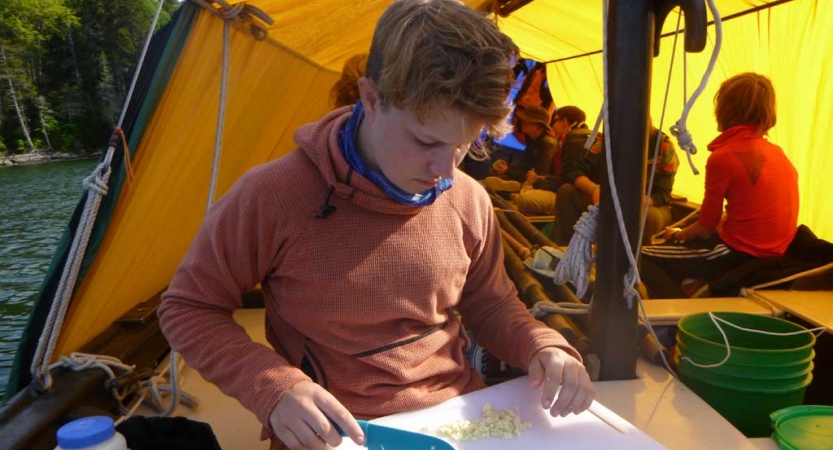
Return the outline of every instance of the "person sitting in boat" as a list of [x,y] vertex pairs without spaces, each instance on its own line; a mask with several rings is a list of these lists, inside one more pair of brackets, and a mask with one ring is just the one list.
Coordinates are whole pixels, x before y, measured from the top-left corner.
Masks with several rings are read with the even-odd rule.
[[[590,132],[585,123],[586,114],[576,106],[565,106],[558,109],[547,127],[548,133],[547,137],[551,139],[555,136],[557,145],[554,152],[550,151],[543,155],[549,168],[543,167],[533,167],[526,172],[524,184],[520,186],[519,192],[510,196],[520,211],[528,215],[552,215],[555,211],[555,202],[557,189],[563,184],[561,175],[565,166],[572,171],[584,151],[583,146]],[[547,112],[541,107],[538,114],[542,115]]]
[[[518,120],[515,128],[525,137],[525,147],[523,152],[515,152],[507,159],[496,159],[495,163],[502,161],[506,164],[507,169],[503,178],[516,182],[518,187],[523,183],[529,170],[534,170],[538,173],[544,175],[551,174],[553,169],[553,160],[558,150],[558,142],[551,134],[551,130],[549,125],[550,117],[548,110],[540,106],[531,106],[523,107],[519,106],[514,115]],[[490,182],[488,176],[483,181]]]
[[[687,278],[708,282],[752,259],[782,257],[796,234],[799,203],[798,176],[796,170],[782,149],[764,137],[776,123],[776,104],[774,88],[767,77],[754,73],[743,73],[723,81],[714,99],[717,128],[722,133],[707,146],[710,152],[706,167],[704,196],[698,220],[684,229],[665,228],[665,237],[672,245],[653,246],[642,248],[642,272],[652,298],[683,298],[688,296],[680,287],[682,281]],[[723,206],[726,200],[725,216]]]
[[551,121],[550,126],[551,133],[558,140],[558,148],[552,160],[552,170],[550,174],[536,173],[532,182],[533,188],[557,192],[562,183],[562,173],[569,173],[575,170],[578,163],[584,153],[584,145],[591,132],[585,123],[586,115],[583,110],[575,106],[569,105],[557,109]]
[[[456,168],[467,152],[486,151],[474,144],[484,128],[494,135],[505,131],[513,60],[519,48],[485,16],[454,0],[397,0],[379,18],[372,42],[366,76],[359,79],[360,100],[355,106],[338,109],[296,131],[297,151],[248,171],[212,208],[165,292],[159,310],[160,325],[172,348],[182,354],[186,362],[257,415],[264,426],[264,439],[273,435],[273,448],[323,449],[342,443],[335,423],[359,446],[366,440],[355,418],[372,418],[423,408],[484,387],[482,377],[465,361],[464,350],[470,345],[464,325],[472,331],[479,344],[508,364],[528,371],[532,386],[542,393],[535,401],[555,417],[581,412],[590,406],[595,392],[577,351],[557,332],[531,317],[504,271],[500,229],[484,187]],[[267,347],[254,342],[232,318],[244,292],[261,284],[265,299]]]
[[[581,157],[573,170],[565,170],[562,176],[563,183],[558,189],[556,203],[556,215],[552,232],[552,238],[558,245],[567,246],[572,237],[574,225],[589,206],[598,204],[600,193],[600,181],[607,176],[604,167],[605,156],[601,140],[597,140]],[[648,200],[649,205],[643,236],[642,245],[652,244],[652,236],[660,232],[672,222],[671,207],[671,194],[675,177],[679,162],[674,145],[666,134],[651,125],[648,143],[649,160],[647,174],[655,167],[655,173]],[[656,161],[652,156],[658,140],[660,140]],[[650,179],[646,175],[646,193]]]
[[340,78],[336,82],[331,88],[330,93],[330,100],[332,105],[336,108],[355,104],[359,100],[358,79],[365,75],[368,57],[368,53],[360,53],[348,58],[344,63]]

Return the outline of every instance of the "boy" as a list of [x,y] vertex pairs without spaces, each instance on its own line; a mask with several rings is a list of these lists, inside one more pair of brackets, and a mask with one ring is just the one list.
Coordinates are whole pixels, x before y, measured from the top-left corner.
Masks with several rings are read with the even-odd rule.
[[[359,446],[366,440],[354,417],[371,418],[426,407],[483,387],[483,382],[462,356],[468,341],[463,321],[483,346],[508,363],[528,370],[534,387],[542,388],[542,406],[555,415],[583,412],[593,400],[593,388],[576,351],[559,334],[531,318],[504,272],[499,230],[486,192],[472,179],[455,168],[476,141],[483,128],[494,135],[505,130],[515,45],[483,16],[453,0],[404,0],[393,3],[377,22],[365,76],[359,80],[360,102],[353,108],[341,108],[296,132],[299,150],[249,171],[212,209],[163,297],[159,313],[161,326],[173,348],[181,352],[188,364],[255,413],[264,425],[264,438],[274,435],[273,447],[322,449],[342,443],[334,422]],[[273,349],[252,342],[230,315],[241,304],[241,293],[261,283],[265,297],[267,338]]]

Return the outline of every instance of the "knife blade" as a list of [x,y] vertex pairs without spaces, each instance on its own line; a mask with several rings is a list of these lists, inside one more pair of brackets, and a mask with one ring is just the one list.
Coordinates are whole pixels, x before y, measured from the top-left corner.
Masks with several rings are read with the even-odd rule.
[[[357,420],[364,432],[366,438],[365,447],[371,450],[455,450],[453,446],[440,438],[420,433],[374,424],[364,420]],[[339,427],[336,427],[342,436],[347,436]]]

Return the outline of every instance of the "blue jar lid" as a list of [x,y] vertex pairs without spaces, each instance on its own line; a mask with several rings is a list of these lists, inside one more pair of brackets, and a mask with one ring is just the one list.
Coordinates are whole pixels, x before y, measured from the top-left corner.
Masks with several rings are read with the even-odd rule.
[[64,449],[81,449],[97,445],[105,442],[112,437],[115,433],[114,421],[109,417],[103,416],[92,416],[73,421],[64,425],[57,432],[57,437],[58,445]]

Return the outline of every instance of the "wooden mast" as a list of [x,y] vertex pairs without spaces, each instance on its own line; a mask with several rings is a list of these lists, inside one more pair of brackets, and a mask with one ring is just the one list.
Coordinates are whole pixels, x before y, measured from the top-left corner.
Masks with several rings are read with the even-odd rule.
[[[632,250],[636,249],[644,200],[649,122],[652,55],[655,40],[661,31],[663,20],[674,7],[679,6],[685,11],[687,51],[701,51],[705,44],[706,20],[704,0],[609,0],[607,65],[609,77],[609,122],[605,127],[611,142],[613,171],[624,220]],[[621,236],[605,172],[600,205],[597,256],[597,275],[591,320],[591,342],[601,361],[600,380],[634,379],[638,348],[637,337],[638,306],[635,301],[629,309],[624,293],[624,277],[629,268],[629,262]]]

